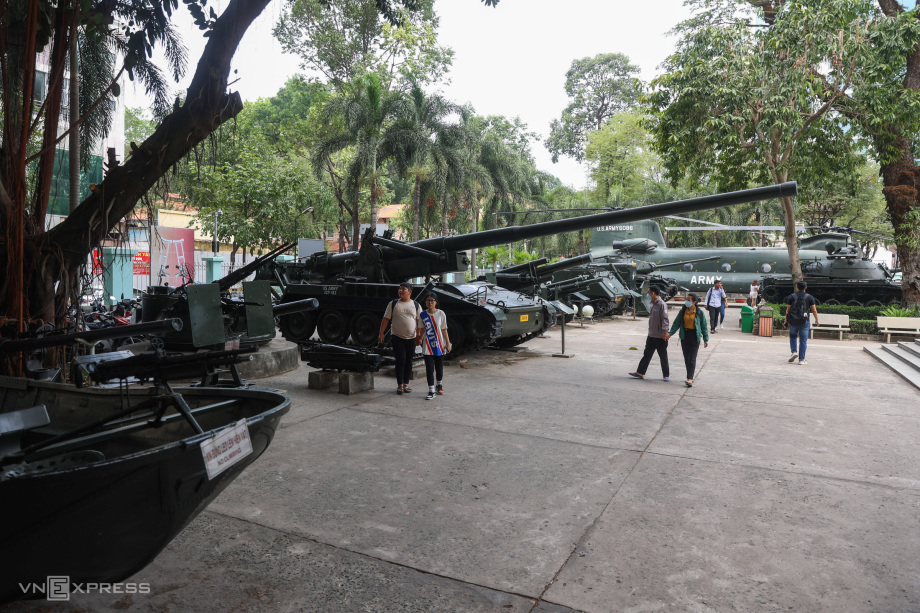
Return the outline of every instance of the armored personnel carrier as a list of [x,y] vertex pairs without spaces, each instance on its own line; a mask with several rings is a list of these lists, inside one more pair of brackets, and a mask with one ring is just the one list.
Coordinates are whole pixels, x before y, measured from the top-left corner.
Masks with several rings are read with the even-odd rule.
[[[672,214],[678,214],[795,194],[796,184],[791,182],[778,185],[523,226],[515,226],[455,236],[429,238],[411,243],[394,240],[388,233],[381,237],[368,230],[358,251],[335,254],[320,251],[299,262],[268,262],[257,278],[270,280],[283,290],[282,303],[314,297],[319,301],[319,311],[285,315],[280,318],[280,329],[286,339],[296,342],[307,341],[316,331],[325,343],[341,344],[350,338],[356,346],[369,346],[376,343],[382,315],[388,303],[396,299],[398,283],[415,278],[431,279],[447,273],[467,271],[469,263],[466,250],[572,231]],[[439,281],[430,284],[447,316],[454,354],[493,343],[517,344],[543,332],[554,321],[555,309],[549,302],[482,281],[456,284]]]

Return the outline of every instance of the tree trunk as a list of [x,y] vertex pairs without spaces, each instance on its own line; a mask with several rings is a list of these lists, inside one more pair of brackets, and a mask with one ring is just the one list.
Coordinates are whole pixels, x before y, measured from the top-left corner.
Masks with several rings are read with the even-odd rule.
[[421,178],[416,174],[413,195],[413,224],[412,241],[415,242],[419,240],[420,205],[421,206],[420,198],[421,194]]
[[[239,93],[226,94],[231,59],[248,27],[267,5],[269,0],[232,0],[216,22],[200,59],[185,102],[166,117],[156,130],[125,163],[111,170],[88,198],[61,224],[47,232],[38,231],[27,238],[21,251],[0,246],[0,261],[24,258],[31,264],[23,293],[37,300],[23,317],[30,319],[53,312],[59,319],[64,314],[70,295],[71,282],[91,251],[120,220],[130,213],[138,201],[172,165],[226,121],[239,113],[243,106]],[[12,313],[5,295],[0,312]],[[16,199],[24,198],[24,190],[15,189]],[[53,288],[56,280],[62,280],[55,294]]]
[[[74,212],[79,205],[80,189],[80,170],[81,172],[79,129],[73,129],[69,135],[69,213]],[[80,116],[79,109],[79,80],[78,41],[76,21],[73,26],[73,32],[71,37],[70,52],[69,101],[69,118],[71,126],[77,123]]]
[[358,184],[356,184],[354,190],[354,196],[352,212],[352,227],[353,233],[352,246],[352,250],[357,251],[360,247],[360,231],[359,208],[359,201],[360,193]]
[[908,142],[904,139],[899,139],[902,149],[906,153],[899,160],[881,167],[884,184],[883,192],[894,230],[897,247],[898,265],[902,272],[902,302],[905,307],[920,306],[920,192],[917,187],[920,176],[920,167],[913,165]]

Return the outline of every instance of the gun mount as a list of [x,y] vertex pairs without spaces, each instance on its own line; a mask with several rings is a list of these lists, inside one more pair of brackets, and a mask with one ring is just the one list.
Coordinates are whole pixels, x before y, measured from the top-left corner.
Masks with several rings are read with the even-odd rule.
[[[355,345],[369,347],[376,344],[382,315],[388,303],[397,297],[396,284],[414,278],[427,278],[467,270],[469,263],[466,250],[664,215],[679,214],[796,194],[796,183],[790,183],[540,223],[527,226],[514,226],[454,236],[429,238],[410,243],[394,240],[388,232],[380,238],[368,230],[358,251],[336,254],[321,252],[297,262],[270,262],[259,272],[258,279],[269,279],[284,289],[282,303],[314,296],[320,301],[319,311],[282,316],[280,324],[283,337],[296,342],[306,341],[316,332],[324,343],[340,345],[350,338]],[[554,308],[547,303],[483,282],[449,284],[441,282],[432,288],[448,318],[448,327],[454,347],[453,356],[495,342],[506,345],[517,344],[543,332],[554,319]]]
[[243,298],[232,296],[229,289],[292,248],[295,243],[286,243],[210,284],[190,285],[173,288],[166,286],[151,286],[143,296],[141,313],[146,322],[165,317],[180,317],[186,324],[182,332],[168,334],[165,339],[168,348],[186,349],[213,346],[238,337],[242,343],[265,343],[275,337],[275,317],[305,311],[316,307],[316,301],[304,300],[286,303],[283,307],[272,304],[272,287],[265,281],[243,282]]

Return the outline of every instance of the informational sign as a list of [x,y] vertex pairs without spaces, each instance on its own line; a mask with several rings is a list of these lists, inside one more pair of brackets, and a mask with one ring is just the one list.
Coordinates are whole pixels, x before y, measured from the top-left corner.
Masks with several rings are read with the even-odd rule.
[[209,480],[212,479],[253,452],[246,419],[242,419],[232,426],[222,430],[200,444],[202,455],[205,462]]
[[187,228],[173,228],[161,226],[157,226],[152,233],[152,241],[150,255],[150,262],[151,284],[160,285],[167,284],[171,286],[179,286],[194,282],[194,230]]
[[133,275],[150,275],[150,253],[142,251],[133,256]]

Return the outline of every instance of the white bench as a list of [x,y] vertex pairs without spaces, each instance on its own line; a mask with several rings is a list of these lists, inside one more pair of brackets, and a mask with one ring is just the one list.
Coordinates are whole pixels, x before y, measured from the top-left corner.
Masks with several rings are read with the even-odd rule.
[[835,314],[819,313],[820,325],[812,325],[810,332],[812,339],[815,331],[834,331],[838,332],[839,340],[842,340],[844,332],[850,332],[849,321],[849,315],[843,314]]
[[879,332],[886,335],[886,343],[890,343],[891,334],[911,334],[920,336],[920,317],[899,317],[877,316],[877,325]]

